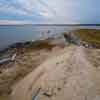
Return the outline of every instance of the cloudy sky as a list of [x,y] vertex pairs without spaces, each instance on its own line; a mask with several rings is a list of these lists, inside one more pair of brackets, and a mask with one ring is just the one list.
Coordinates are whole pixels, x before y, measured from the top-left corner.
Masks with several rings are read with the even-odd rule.
[[0,24],[22,24],[26,23],[39,24],[100,24],[100,0],[0,0]]

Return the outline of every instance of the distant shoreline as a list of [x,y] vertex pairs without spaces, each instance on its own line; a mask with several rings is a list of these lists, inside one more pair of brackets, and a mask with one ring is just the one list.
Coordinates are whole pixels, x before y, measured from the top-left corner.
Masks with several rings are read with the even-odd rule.
[[20,26],[27,25],[40,26],[100,26],[100,24],[8,24],[10,25],[6,24],[0,24],[0,26],[10,26],[8,25],[13,26],[13,25],[16,26]]

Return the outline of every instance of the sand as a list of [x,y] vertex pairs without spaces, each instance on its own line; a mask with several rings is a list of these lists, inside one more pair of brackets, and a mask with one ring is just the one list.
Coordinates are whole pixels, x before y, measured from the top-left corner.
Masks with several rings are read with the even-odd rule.
[[99,70],[98,73],[94,66],[88,58],[85,51],[85,48],[81,46],[79,46],[81,47],[72,45],[70,46],[65,48],[57,51],[57,50],[51,54],[51,56],[47,59],[34,70],[25,77],[20,81],[12,87],[11,100],[32,100],[33,96],[35,96],[35,95],[39,88],[40,90],[37,96],[36,95],[36,100],[100,100],[100,87],[99,82],[100,84]]

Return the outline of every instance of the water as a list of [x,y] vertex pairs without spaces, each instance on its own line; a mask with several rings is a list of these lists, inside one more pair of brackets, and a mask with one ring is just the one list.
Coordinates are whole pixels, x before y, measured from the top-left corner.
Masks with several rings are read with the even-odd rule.
[[47,31],[50,30],[49,35],[55,34],[58,33],[67,32],[75,29],[82,28],[89,28],[100,29],[100,26],[43,26],[27,25],[4,25],[2,26],[1,24],[0,29],[0,49],[2,49],[6,47],[11,44],[18,42],[28,41],[33,40],[35,40],[41,37],[41,34],[49,32]]

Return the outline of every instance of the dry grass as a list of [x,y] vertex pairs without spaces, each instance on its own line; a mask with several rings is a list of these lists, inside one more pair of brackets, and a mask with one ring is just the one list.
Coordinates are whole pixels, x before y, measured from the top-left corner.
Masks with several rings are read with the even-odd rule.
[[31,46],[32,46],[33,49],[51,49],[56,45],[51,44],[49,40],[39,40],[34,42],[33,42]]
[[89,43],[92,43],[100,47],[100,30],[94,29],[79,29],[81,30],[76,30],[75,33],[80,39]]

